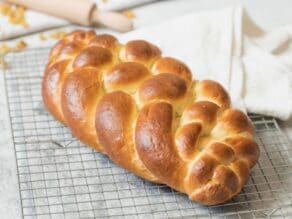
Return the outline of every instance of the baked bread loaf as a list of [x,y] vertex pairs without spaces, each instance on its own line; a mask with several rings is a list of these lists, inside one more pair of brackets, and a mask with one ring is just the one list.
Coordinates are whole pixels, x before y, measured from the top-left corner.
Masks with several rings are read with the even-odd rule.
[[247,116],[243,112],[230,107],[230,98],[222,86],[216,82],[209,80],[197,81],[192,79],[191,71],[184,63],[174,58],[161,56],[160,48],[144,40],[132,40],[122,46],[115,37],[106,34],[96,35],[94,31],[85,31],[77,30],[67,35],[52,48],[45,71],[42,84],[42,94],[44,103],[47,108],[57,119],[70,128],[74,134],[79,140],[105,154],[117,164],[143,178],[154,182],[166,184],[179,191],[187,194],[189,198],[205,205],[212,205],[225,202],[241,191],[248,178],[250,170],[258,160],[260,150],[254,140],[254,128]]

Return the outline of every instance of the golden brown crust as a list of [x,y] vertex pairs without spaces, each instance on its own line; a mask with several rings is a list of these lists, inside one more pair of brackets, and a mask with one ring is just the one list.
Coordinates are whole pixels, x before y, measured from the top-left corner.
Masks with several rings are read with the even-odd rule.
[[238,191],[239,185],[238,177],[236,175],[231,169],[224,165],[218,165],[214,171],[213,180],[221,184],[221,185],[225,185],[225,186],[230,192],[231,193],[235,193]]
[[223,124],[224,128],[229,131],[232,132],[238,133],[245,132],[250,133],[248,134],[253,135],[255,134],[253,126],[251,122],[247,116],[242,112],[236,109],[230,108],[225,111],[220,119],[220,121],[219,122]]
[[72,32],[67,34],[67,35],[63,38],[70,41],[76,41],[82,43],[87,42],[91,39],[96,36],[95,31],[93,30],[86,31],[80,30],[74,30],[76,31],[72,31]]
[[192,121],[200,123],[203,129],[204,133],[208,133],[214,125],[216,121],[219,108],[218,105],[208,101],[197,101],[187,106],[183,114],[182,118],[184,123],[186,123]]
[[183,159],[187,159],[188,160],[193,159],[195,154],[197,150],[196,145],[198,139],[201,133],[202,129],[202,124],[193,122],[180,127],[176,132],[175,141],[179,153]]
[[49,111],[60,121],[65,124],[63,113],[61,107],[61,92],[65,70],[69,62],[69,60],[64,60],[53,64],[52,66],[48,66],[45,70],[42,83],[42,95],[44,103]]
[[114,36],[107,34],[96,35],[89,43],[89,46],[96,46],[105,48],[110,50],[114,50],[118,45],[119,44],[117,39]]
[[195,192],[189,196],[191,197],[190,198],[206,205],[214,205],[219,203],[223,203],[230,198],[230,193],[224,185],[219,183],[208,183],[199,190],[195,190]]
[[112,160],[118,164],[142,177],[146,178],[150,180],[155,180],[155,178],[144,166],[141,162],[137,162],[137,157],[134,146],[133,137],[134,133],[132,131],[132,123],[135,118],[136,114],[136,109],[134,101],[131,96],[121,91],[116,91],[111,93],[104,95],[97,107],[96,112],[95,122],[96,128],[96,133],[98,137],[100,143],[103,147],[106,153]]
[[181,183],[183,174],[185,167],[177,154],[173,143],[172,130],[172,120],[173,114],[172,107],[169,103],[163,102],[156,103],[151,103],[143,107],[138,117],[136,125],[135,138],[136,147],[140,158],[148,169],[164,183],[173,187],[181,191]]
[[216,104],[220,107],[224,109],[230,106],[230,100],[229,96],[223,87],[218,83],[214,81],[208,80],[204,80],[198,82],[195,88],[195,90],[198,100],[204,100],[212,102]]
[[150,74],[149,70],[143,65],[139,63],[133,62],[124,62],[119,64],[118,64],[112,68],[112,69],[105,73],[104,80],[105,88],[110,91],[119,89],[126,90],[130,90],[131,92],[135,92],[139,86]]
[[76,68],[87,67],[89,66],[98,68],[102,66],[111,62],[112,60],[112,53],[107,49],[101,47],[93,46],[94,47],[89,47],[81,51],[80,52],[77,56],[73,62],[73,67]]
[[235,156],[240,157],[244,160],[246,160],[250,168],[251,168],[255,165],[257,160],[258,160],[259,154],[259,150],[257,144],[251,139],[244,137],[238,136],[234,136],[236,137],[232,137],[228,138],[225,140],[226,144],[232,145],[232,147],[235,153]]
[[215,159],[208,155],[203,155],[197,158],[196,158],[189,169],[189,175],[186,179],[185,184],[186,190],[190,193],[191,193],[199,188],[203,186],[210,181],[213,175],[213,172],[218,162]]
[[106,153],[112,160],[128,169],[132,169],[131,161],[131,157],[132,153],[126,145],[131,143],[131,136],[127,135],[131,128],[131,123],[133,119],[133,114],[135,114],[135,106],[134,102],[131,97],[127,94],[121,91],[117,91],[112,93],[107,94],[102,98],[97,107],[96,112],[96,117],[95,122],[96,128],[96,132],[101,145],[103,145]]
[[232,163],[231,163],[230,167],[238,177],[241,185],[242,188],[246,182],[247,182],[249,174],[249,165],[243,160],[238,160]]
[[65,81],[63,86],[62,95],[62,109],[65,119],[66,123],[71,129],[75,136],[84,143],[92,146],[98,150],[102,151],[102,148],[98,142],[95,130],[95,123],[94,119],[95,111],[98,99],[102,95],[100,77],[99,73],[96,69],[90,68],[79,70],[75,71],[68,76]]
[[235,156],[234,156],[235,154],[232,148],[228,146],[227,145],[220,142],[213,142],[206,150],[206,151],[212,154],[216,159],[222,163],[228,164],[234,160]]
[[59,55],[60,51],[66,44],[70,44],[71,42],[76,45],[77,45],[81,48],[82,48],[96,35],[94,31],[88,31],[76,30],[68,34],[54,46],[50,52],[50,58],[49,63],[55,62],[57,57],[58,58],[60,59]]
[[154,74],[169,73],[175,74],[178,75],[184,79],[189,82],[190,81],[192,80],[192,75],[190,70],[186,64],[174,58],[170,57],[164,57],[159,59],[154,63],[153,70]]
[[156,75],[147,80],[140,86],[139,90],[139,94],[140,100],[144,102],[149,101],[155,99],[170,100],[168,101],[174,100],[180,98],[185,95],[187,90],[187,86],[186,81],[177,76],[173,74],[165,73],[157,75]]
[[134,40],[127,43],[126,43],[122,50],[120,54],[120,57],[122,61],[133,61],[141,63],[147,65],[151,65],[154,61],[160,57],[161,53],[160,49],[154,45],[144,40]]
[[182,61],[169,57],[161,57],[161,52],[158,47],[144,40],[134,40],[123,45],[114,37],[107,34],[97,35],[92,31],[84,31],[78,30],[67,35],[52,48],[42,82],[42,93],[44,104],[55,117],[69,127],[77,138],[83,142],[106,154],[116,163],[142,177],[151,181],[167,184],[177,190],[186,193],[191,199],[206,205],[222,204],[237,194],[248,180],[250,170],[257,162],[259,155],[259,149],[254,140],[254,129],[251,122],[243,112],[230,107],[230,98],[224,88],[218,83],[210,80],[198,81],[192,81],[190,69]]
[[71,57],[77,54],[77,52],[78,54],[81,48],[82,50],[82,46],[76,42],[70,42],[66,44],[61,48],[60,49],[58,55],[58,60],[67,59],[70,57]]

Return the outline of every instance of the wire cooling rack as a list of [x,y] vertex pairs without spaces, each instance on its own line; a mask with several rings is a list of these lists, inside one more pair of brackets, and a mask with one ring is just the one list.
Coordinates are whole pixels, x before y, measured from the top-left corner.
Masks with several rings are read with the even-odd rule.
[[24,218],[101,218],[109,217],[128,218],[169,218],[194,217],[235,218],[292,217],[292,148],[287,139],[281,132],[274,118],[255,115],[250,115],[257,131],[257,141],[260,146],[261,153],[260,160],[252,171],[250,179],[240,194],[233,198],[230,202],[217,206],[205,207],[189,200],[186,195],[181,194],[165,186],[147,182],[126,171],[112,163],[107,157],[82,144],[73,137],[68,129],[51,117],[44,109],[40,94],[41,78],[47,57],[48,49],[35,49],[17,53],[11,53],[5,58],[12,65],[4,73],[14,146],[17,166],[22,213]]

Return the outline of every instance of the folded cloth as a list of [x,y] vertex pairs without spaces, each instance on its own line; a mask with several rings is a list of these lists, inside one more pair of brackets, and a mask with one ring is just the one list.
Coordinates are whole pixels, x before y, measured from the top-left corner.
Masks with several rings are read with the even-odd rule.
[[229,92],[235,106],[252,113],[258,113],[273,116],[285,120],[292,116],[292,42],[291,27],[287,26],[273,32],[267,33],[255,25],[244,11],[240,5],[236,7],[190,14],[169,20],[165,22],[139,29],[122,35],[122,39],[126,41],[130,39],[141,38],[154,42],[160,46],[165,55],[177,57],[187,63],[192,70],[194,79],[211,79],[219,81]]
[[[63,26],[69,24],[67,21],[48,15],[31,10],[26,10],[25,14],[25,18],[27,22],[28,26],[24,27],[20,25],[11,24],[6,16],[0,16],[0,40],[5,40],[16,37],[39,31],[45,30],[56,27]],[[96,3],[99,9],[104,10],[120,10],[151,2],[155,0],[122,0],[124,1],[116,0],[112,0],[108,1],[104,0],[95,0]]]

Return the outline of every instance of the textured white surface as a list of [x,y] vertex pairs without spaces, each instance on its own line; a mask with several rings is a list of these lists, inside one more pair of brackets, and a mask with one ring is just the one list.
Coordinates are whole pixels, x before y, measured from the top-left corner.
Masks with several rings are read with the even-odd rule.
[[[179,14],[185,14],[189,12],[198,11],[226,6],[234,4],[237,2],[242,2],[251,16],[259,25],[269,29],[277,27],[281,25],[292,23],[292,15],[291,11],[292,5],[292,1],[288,0],[273,1],[261,0],[256,1],[250,0],[241,1],[227,0],[220,1],[214,0],[180,0],[176,1],[171,1],[165,5],[165,2],[160,2],[155,5],[147,5],[137,9],[136,10],[137,17],[136,24],[137,28],[152,24],[159,20],[160,21],[173,17]],[[15,169],[15,161],[13,147],[11,143],[8,119],[7,109],[3,83],[3,76],[0,76],[0,108],[1,112],[0,117],[0,164],[1,166],[0,171],[1,175],[0,186],[0,215],[6,215],[2,218],[16,218],[20,215],[18,187]],[[153,14],[153,7],[160,7],[160,13]],[[37,37],[31,38],[32,44],[36,45]],[[285,124],[288,131],[290,126]],[[28,37],[25,41],[29,42]]]
[[[21,213],[20,204],[19,194],[18,189],[18,181],[16,171],[16,162],[13,144],[12,144],[10,124],[5,92],[3,72],[0,70],[0,178],[1,176],[0,185],[0,212],[1,218],[18,218]],[[2,216],[5,215],[5,217]]]

